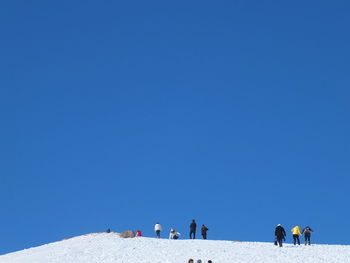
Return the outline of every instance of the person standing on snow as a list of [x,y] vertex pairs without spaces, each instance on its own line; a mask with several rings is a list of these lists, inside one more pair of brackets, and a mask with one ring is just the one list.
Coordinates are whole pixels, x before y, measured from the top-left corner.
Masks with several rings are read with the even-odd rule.
[[310,239],[311,237],[311,232],[313,232],[313,230],[308,226],[304,228],[302,232],[302,234],[304,234],[305,241],[305,245],[311,245]]
[[301,236],[302,235],[300,231],[300,226],[298,225],[294,227],[291,231],[293,236],[294,244],[295,246],[297,241],[299,246],[300,245],[300,241],[299,236]]
[[280,247],[282,247],[283,240],[284,242],[285,240],[286,234],[285,229],[280,225],[282,224],[278,224],[276,228],[275,229],[275,237]]
[[197,227],[195,220],[193,219],[191,224],[190,225],[190,239],[195,239],[196,229],[196,225]]
[[203,238],[203,239],[207,239],[207,232],[209,229],[203,224],[201,228],[201,234]]
[[157,222],[154,227],[154,231],[156,232],[156,237],[159,238],[160,238],[160,234],[162,230],[162,229],[161,225]]

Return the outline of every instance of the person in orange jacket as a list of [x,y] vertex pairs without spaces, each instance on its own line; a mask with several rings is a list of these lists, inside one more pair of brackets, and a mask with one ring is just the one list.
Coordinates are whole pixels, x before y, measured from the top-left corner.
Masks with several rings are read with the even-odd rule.
[[293,236],[294,244],[295,246],[297,241],[299,246],[300,245],[300,241],[299,236],[301,236],[302,235],[300,230],[300,226],[298,225],[294,227],[291,231]]

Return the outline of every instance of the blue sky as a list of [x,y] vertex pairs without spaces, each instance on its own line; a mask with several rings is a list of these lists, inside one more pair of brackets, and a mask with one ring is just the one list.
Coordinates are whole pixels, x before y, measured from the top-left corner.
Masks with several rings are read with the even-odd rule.
[[0,44],[1,104],[1,137],[0,203],[2,211],[0,218],[0,250],[1,254],[81,234],[112,229],[116,231],[139,229],[147,236],[153,236],[153,224],[159,220],[167,232],[173,226],[187,239],[189,222],[194,218],[209,227],[208,238],[273,242],[273,229],[278,222],[285,226],[291,240],[290,229],[296,224],[315,228],[314,241],[319,243],[350,244],[349,211],[350,157],[349,86],[350,37],[348,33],[350,4],[346,1],[295,1],[291,2],[263,1],[123,1],[2,1],[0,8],[1,40]]

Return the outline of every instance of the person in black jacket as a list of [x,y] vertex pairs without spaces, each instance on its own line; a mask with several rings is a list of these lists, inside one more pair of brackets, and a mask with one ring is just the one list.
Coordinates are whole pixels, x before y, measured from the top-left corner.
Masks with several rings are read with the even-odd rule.
[[196,223],[194,219],[193,219],[191,224],[190,225],[190,239],[195,239],[196,229]]
[[275,237],[277,241],[279,246],[282,247],[282,242],[285,241],[286,233],[283,227],[282,227],[279,223],[275,229]]
[[310,239],[311,237],[311,232],[313,232],[313,230],[308,226],[304,228],[302,232],[302,234],[304,234],[305,241],[305,245],[311,245]]
[[207,232],[209,229],[203,224],[201,228],[201,234],[203,238],[203,239],[207,239]]

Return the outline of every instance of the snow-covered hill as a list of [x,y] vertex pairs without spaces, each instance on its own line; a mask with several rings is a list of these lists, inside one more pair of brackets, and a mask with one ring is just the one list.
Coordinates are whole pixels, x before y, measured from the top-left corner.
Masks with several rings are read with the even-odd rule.
[[189,258],[200,259],[205,263],[210,259],[215,263],[283,263],[350,263],[350,246],[332,245],[312,245],[311,247],[299,246],[295,246],[287,244],[282,248],[277,247],[270,243],[239,242],[225,241],[195,240],[172,240],[148,238],[121,239],[116,233],[100,233],[86,235],[42,246],[0,256],[0,263],[103,263],[147,263],[154,263],[158,262],[167,263],[180,263],[187,262]]

